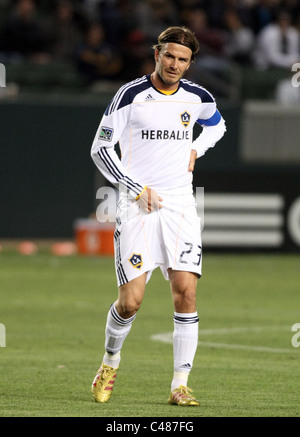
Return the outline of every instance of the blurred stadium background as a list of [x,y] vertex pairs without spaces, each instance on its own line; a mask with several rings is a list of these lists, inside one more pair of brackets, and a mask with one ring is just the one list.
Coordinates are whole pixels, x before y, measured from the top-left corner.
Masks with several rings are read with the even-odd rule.
[[[91,143],[105,107],[121,84],[153,70],[152,46],[161,30],[170,25],[187,25],[194,30],[201,44],[201,52],[187,77],[208,88],[217,98],[219,108],[227,123],[228,132],[218,145],[197,163],[194,180],[195,186],[205,188],[205,222],[203,238],[207,250],[237,250],[298,251],[300,244],[300,186],[299,181],[300,159],[300,81],[292,67],[300,60],[299,49],[300,7],[298,0],[203,0],[93,0],[62,1],[46,0],[0,0],[0,61],[6,68],[6,87],[0,87],[0,146],[1,150],[0,195],[1,200],[0,233],[1,242],[24,239],[73,239],[75,220],[92,217],[99,202],[96,198],[97,188],[106,184],[97,173],[89,155]],[[286,29],[285,38],[274,40],[273,32],[280,34],[280,29]]]

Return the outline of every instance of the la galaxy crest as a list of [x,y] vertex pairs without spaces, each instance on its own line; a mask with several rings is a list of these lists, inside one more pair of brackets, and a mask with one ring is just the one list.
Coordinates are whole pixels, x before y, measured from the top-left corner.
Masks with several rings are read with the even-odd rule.
[[181,119],[181,123],[185,126],[183,127],[188,127],[189,123],[190,125],[191,114],[190,114],[186,111],[184,111],[184,112],[180,114]]
[[142,259],[142,255],[140,254],[133,253],[131,257],[130,256],[129,261],[134,268],[140,269],[142,267],[143,263]]

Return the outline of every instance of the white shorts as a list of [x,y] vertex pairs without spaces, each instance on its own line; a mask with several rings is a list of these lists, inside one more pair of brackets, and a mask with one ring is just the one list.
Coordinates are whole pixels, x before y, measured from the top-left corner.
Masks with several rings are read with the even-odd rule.
[[121,196],[118,204],[116,229],[114,235],[115,264],[118,286],[122,285],[146,272],[148,282],[154,269],[160,267],[165,279],[169,279],[167,270],[170,268],[174,270],[194,272],[200,277],[202,266],[202,248],[200,219],[197,215],[196,203],[193,194],[185,191],[176,193],[158,192],[163,200],[161,209],[150,214],[143,211],[136,201]]

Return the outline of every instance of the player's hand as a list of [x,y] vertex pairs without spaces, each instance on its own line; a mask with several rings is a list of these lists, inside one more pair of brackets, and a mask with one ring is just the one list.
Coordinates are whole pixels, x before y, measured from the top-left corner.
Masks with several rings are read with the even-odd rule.
[[137,201],[142,209],[147,212],[150,213],[159,209],[163,207],[162,206],[161,203],[162,199],[154,190],[147,187],[142,193],[140,196],[137,200]]
[[197,158],[197,154],[196,150],[192,149],[191,151],[189,164],[188,169],[189,172],[192,172],[193,171],[195,166],[195,162]]

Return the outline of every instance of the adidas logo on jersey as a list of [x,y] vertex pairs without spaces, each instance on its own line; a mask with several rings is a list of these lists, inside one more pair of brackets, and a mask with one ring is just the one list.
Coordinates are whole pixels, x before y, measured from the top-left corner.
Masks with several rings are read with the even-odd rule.
[[146,98],[145,97],[145,101],[149,101],[154,100],[156,99],[150,95],[152,94],[148,94]]

